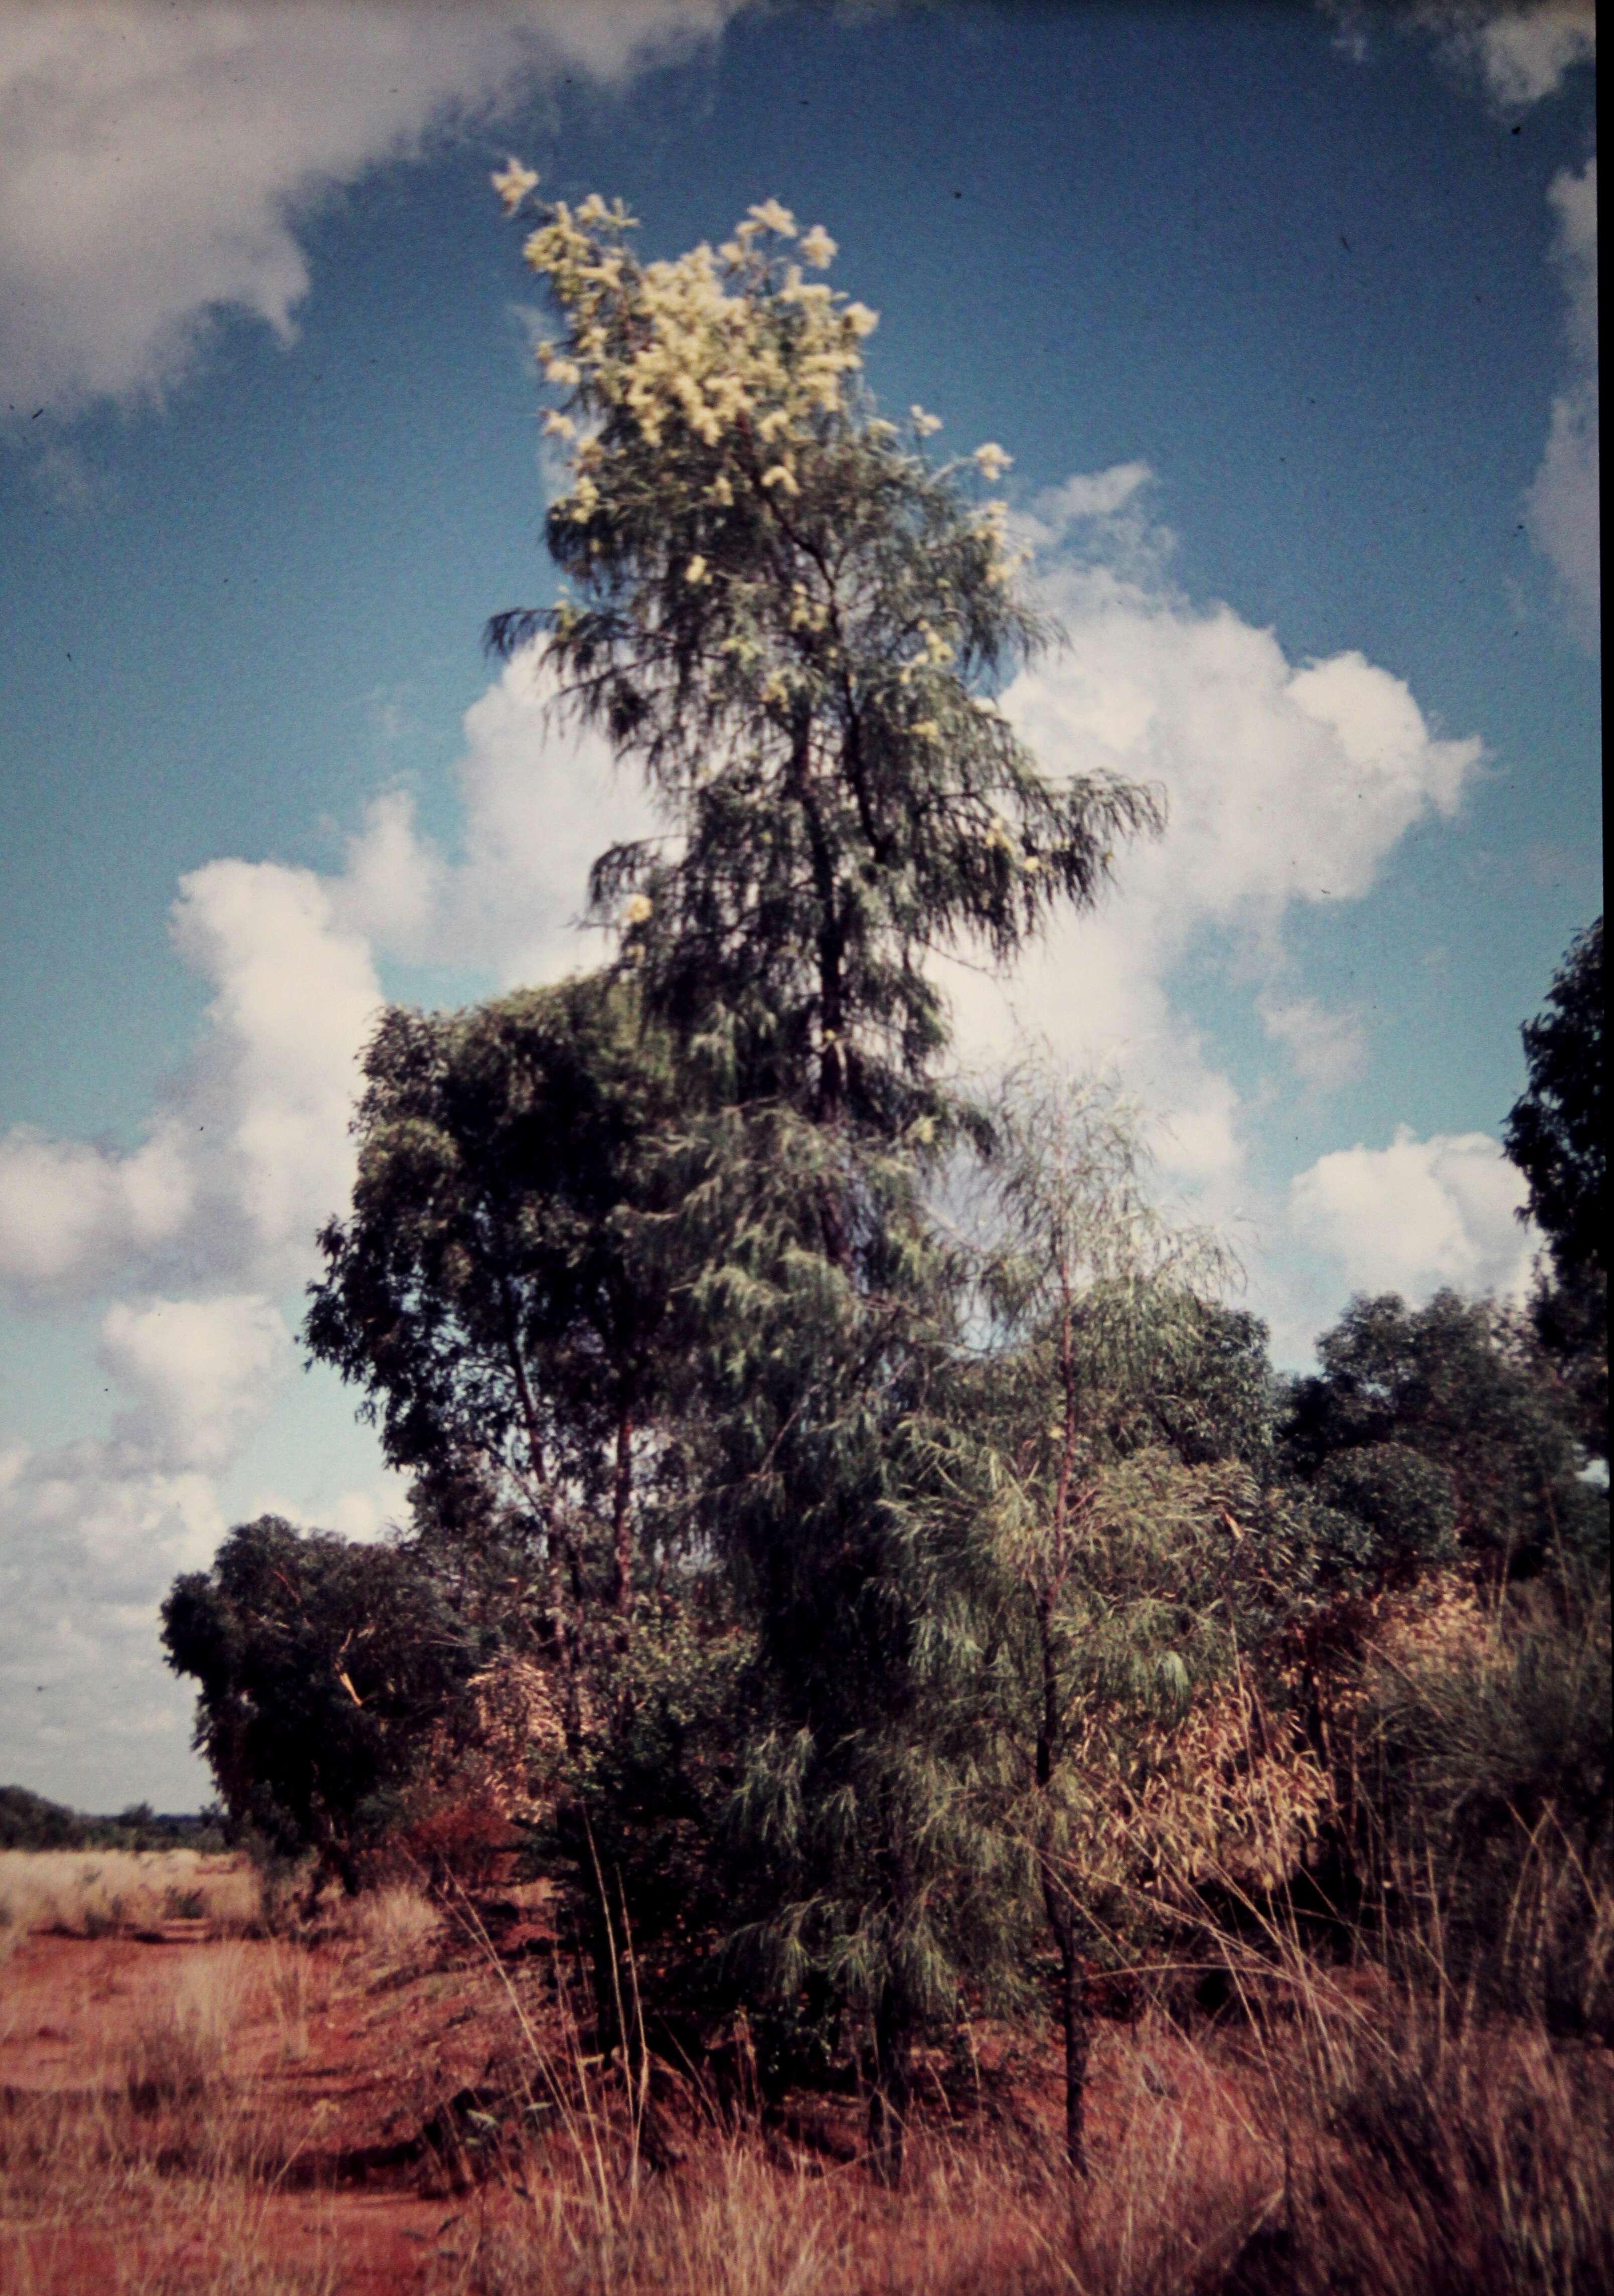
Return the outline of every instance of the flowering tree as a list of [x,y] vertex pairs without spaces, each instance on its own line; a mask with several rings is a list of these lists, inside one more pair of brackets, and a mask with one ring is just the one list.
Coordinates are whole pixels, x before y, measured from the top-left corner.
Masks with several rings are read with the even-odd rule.
[[[667,824],[666,836],[614,847],[594,866],[594,913],[620,922],[653,1004],[682,1029],[732,1046],[739,1097],[781,1095],[819,1120],[870,1120],[888,1136],[930,1111],[924,1071],[946,1041],[945,1013],[925,960],[936,949],[972,943],[1008,961],[1061,902],[1091,903],[1122,834],[1159,825],[1159,799],[1119,779],[1045,775],[996,703],[1004,676],[1048,635],[1020,594],[1002,502],[974,500],[968,480],[996,478],[1010,460],[995,445],[937,469],[923,450],[938,421],[915,406],[903,430],[878,415],[863,378],[863,347],[876,315],[805,274],[828,266],[837,250],[821,226],[803,233],[775,200],[753,209],[727,243],[645,264],[630,249],[631,217],[596,197],[545,209],[524,254],[549,288],[561,331],[537,356],[558,400],[545,422],[571,452],[570,485],[548,512],[548,545],[572,586],[555,606],[496,617],[488,642],[504,655],[541,636],[566,701],[644,768]],[[537,181],[514,160],[495,184],[513,213]]]
[[[752,209],[728,242],[663,263],[637,258],[627,212],[597,198],[544,209],[524,247],[560,321],[537,356],[554,398],[545,424],[570,457],[546,536],[568,585],[556,605],[496,616],[488,643],[505,656],[537,641],[564,705],[644,770],[662,832],[604,853],[590,881],[594,917],[620,929],[620,964],[700,1086],[688,1111],[678,1225],[695,1331],[689,1363],[709,1466],[701,1521],[726,1559],[756,1640],[752,1726],[733,1810],[749,1877],[733,1939],[788,2021],[807,2002],[856,2001],[871,2013],[874,2157],[898,2174],[913,2038],[1002,1948],[989,1920],[994,1848],[968,1809],[979,1718],[972,1616],[983,1559],[974,1525],[946,1502],[959,1474],[946,1403],[958,1341],[956,1272],[929,1215],[924,1184],[963,1112],[937,1078],[948,1029],[930,959],[954,948],[1008,963],[1060,906],[1094,901],[1122,835],[1159,826],[1159,798],[1119,779],[1045,775],[999,706],[1004,682],[1050,635],[1021,595],[1004,505],[981,496],[1009,460],[995,445],[937,468],[926,451],[938,421],[916,407],[901,428],[878,414],[862,371],[874,314],[817,280],[835,246],[772,201]],[[537,184],[514,160],[495,183],[513,215]]]

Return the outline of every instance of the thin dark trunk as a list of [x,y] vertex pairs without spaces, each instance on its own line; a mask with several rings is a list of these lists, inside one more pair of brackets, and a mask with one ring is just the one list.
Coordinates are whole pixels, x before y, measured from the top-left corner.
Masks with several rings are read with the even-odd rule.
[[[845,928],[837,905],[834,857],[826,836],[811,783],[811,718],[799,721],[793,738],[791,783],[806,821],[819,921],[816,940],[821,1044],[814,1116],[819,1125],[832,1129],[840,1123],[845,1108],[847,1070],[843,1044],[846,1024],[844,989]],[[851,1266],[851,1248],[845,1209],[832,1180],[822,1183],[818,1194],[826,1254],[833,1265],[845,1271]]]
[[626,1622],[632,1601],[632,1555],[631,1535],[632,1453],[633,1420],[630,1407],[624,1407],[619,1420],[617,1433],[613,1501],[614,1605],[619,1620]]
[[1082,1964],[1077,1948],[1075,1925],[1067,1908],[1058,1904],[1047,1884],[1048,1915],[1058,1947],[1060,1967],[1060,2010],[1065,2060],[1065,2150],[1071,2174],[1085,2177],[1086,2168],[1085,2136],[1086,2092],[1093,2027],[1083,1997]]
[[[528,1458],[552,1562],[551,1586],[565,1696],[563,1726],[569,1751],[575,1755],[581,1739],[581,1707],[579,1681],[581,1622],[584,1613],[584,1591],[580,1557],[576,1542],[563,1523],[563,1504],[548,1476],[537,1406],[526,1367],[513,1307],[506,1287],[502,1287],[501,1299],[509,1357],[528,1446]],[[569,1581],[573,1605],[571,1618],[566,1618],[561,1595],[562,1563]]]
[[893,1986],[882,1986],[876,2009],[874,2084],[869,2104],[869,2151],[872,2169],[878,2180],[893,2189],[900,2185],[912,2084],[913,2026],[906,2005]]
[[1040,1650],[1042,1704],[1036,1749],[1036,1780],[1039,1792],[1045,1792],[1051,1782],[1060,1725],[1059,1687],[1053,1625],[1053,1589],[1046,1584],[1038,1593],[1036,1611]]

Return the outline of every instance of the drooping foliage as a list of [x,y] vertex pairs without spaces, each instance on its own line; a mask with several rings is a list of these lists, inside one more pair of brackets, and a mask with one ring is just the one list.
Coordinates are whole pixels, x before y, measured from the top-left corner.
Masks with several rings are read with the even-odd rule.
[[889,1132],[923,1112],[925,1074],[946,1040],[945,1012],[926,961],[934,949],[980,942],[997,961],[1011,958],[1061,906],[1094,900],[1120,837],[1160,823],[1158,796],[1113,777],[1048,778],[997,706],[997,690],[1045,632],[1019,594],[1001,504],[972,503],[964,480],[1007,463],[995,447],[938,470],[922,451],[934,421],[916,408],[904,430],[879,416],[862,377],[862,345],[875,315],[803,275],[835,254],[821,227],[803,234],[776,201],[754,209],[730,242],[667,262],[641,262],[623,209],[595,200],[546,209],[524,252],[551,291],[561,333],[539,357],[560,400],[547,423],[572,450],[571,482],[547,515],[548,545],[572,589],[554,608],[496,617],[489,641],[504,653],[538,636],[568,704],[643,767],[667,832],[602,856],[591,886],[596,914],[622,919],[651,1004],[680,1030],[724,1044],[741,1096],[782,1094],[827,1117],[844,1109]]
[[979,1270],[984,1343],[969,1384],[967,1414],[987,1468],[963,1496],[990,1536],[1000,1658],[984,1685],[999,1759],[997,1822],[1020,1849],[1058,1963],[1057,1994],[1066,2057],[1066,2148],[1073,2169],[1085,2165],[1085,2095],[1091,2030],[1083,1978],[1137,1940],[1140,1906],[1163,1857],[1186,1865],[1225,1828],[1216,1778],[1201,1775],[1184,1796],[1171,1784],[1169,1750],[1192,1703],[1229,1673],[1241,1636],[1266,1624],[1283,1559],[1269,1538],[1250,1459],[1264,1464],[1270,1448],[1271,1386],[1261,1326],[1214,1301],[1233,1271],[1208,1233],[1164,1217],[1151,1198],[1140,1118],[1110,1091],[1031,1070],[1011,1078],[995,1124],[999,1152],[987,1177],[986,1249]]
[[[971,490],[1007,462],[998,448],[935,468],[923,446],[937,423],[915,409],[903,430],[879,415],[861,373],[873,314],[805,276],[835,252],[774,202],[755,209],[724,247],[645,264],[632,250],[630,217],[596,200],[545,209],[524,250],[555,305],[560,339],[539,350],[573,468],[546,533],[569,590],[553,609],[496,617],[489,642],[504,653],[536,639],[565,706],[643,767],[664,832],[602,856],[590,884],[594,914],[621,928],[620,964],[711,1095],[676,1232],[690,1279],[709,1464],[700,1512],[757,1635],[757,1732],[733,1813],[756,1885],[742,1944],[778,2003],[859,2004],[874,2025],[877,2103],[896,2164],[911,2040],[974,1965],[969,1886],[993,1861],[967,1810],[975,1549],[946,1505],[960,1438],[940,1405],[959,1317],[958,1283],[925,1199],[927,1183],[972,1119],[938,1080],[948,1026],[930,959],[948,948],[1010,961],[1060,909],[1095,899],[1121,837],[1159,826],[1159,798],[1118,778],[1046,775],[1003,712],[1001,689],[1046,635],[1020,593],[1003,510]],[[513,165],[499,188],[519,208],[532,179]]]

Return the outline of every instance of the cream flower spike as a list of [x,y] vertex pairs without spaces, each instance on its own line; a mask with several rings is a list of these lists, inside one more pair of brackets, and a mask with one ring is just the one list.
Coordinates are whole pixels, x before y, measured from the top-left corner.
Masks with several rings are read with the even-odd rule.
[[973,458],[989,483],[995,483],[1012,464],[1013,458],[995,442],[987,442],[975,449]]
[[747,213],[760,227],[785,238],[794,238],[798,233],[794,216],[774,197],[766,201],[750,207]]
[[800,252],[805,261],[813,268],[828,268],[838,252],[838,246],[822,225],[815,225],[801,237],[799,243]]
[[932,435],[943,427],[941,417],[927,413],[921,406],[915,405],[910,408],[910,415],[914,430],[922,436]]
[[490,178],[493,187],[499,195],[506,216],[512,216],[519,209],[528,193],[537,187],[540,178],[537,172],[528,168],[514,155],[507,158],[505,170],[493,174]]
[[621,912],[621,923],[630,928],[646,923],[653,913],[653,904],[649,897],[642,893],[635,893],[625,901]]

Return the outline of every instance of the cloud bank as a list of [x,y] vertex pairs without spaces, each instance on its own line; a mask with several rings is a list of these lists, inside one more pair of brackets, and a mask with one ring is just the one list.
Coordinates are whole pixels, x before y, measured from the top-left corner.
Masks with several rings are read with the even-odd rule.
[[520,95],[573,70],[610,85],[718,31],[734,0],[470,0],[455,6],[391,0],[276,0],[276,5],[156,4],[156,0],[62,0],[0,11],[0,404],[28,418],[39,406],[69,414],[94,398],[160,395],[182,378],[219,309],[241,308],[287,338],[310,281],[299,229],[320,197],[382,162],[415,154],[433,132],[495,117]]
[[1421,1299],[1446,1283],[1465,1292],[1516,1296],[1528,1285],[1534,1241],[1517,1217],[1528,1200],[1524,1177],[1497,1155],[1497,1143],[1482,1134],[1438,1135],[1422,1142],[1401,1126],[1389,1147],[1376,1152],[1359,1145],[1325,1155],[1290,1184],[1290,1208],[1297,1238],[1335,1261],[1351,1291],[1395,1292]]

